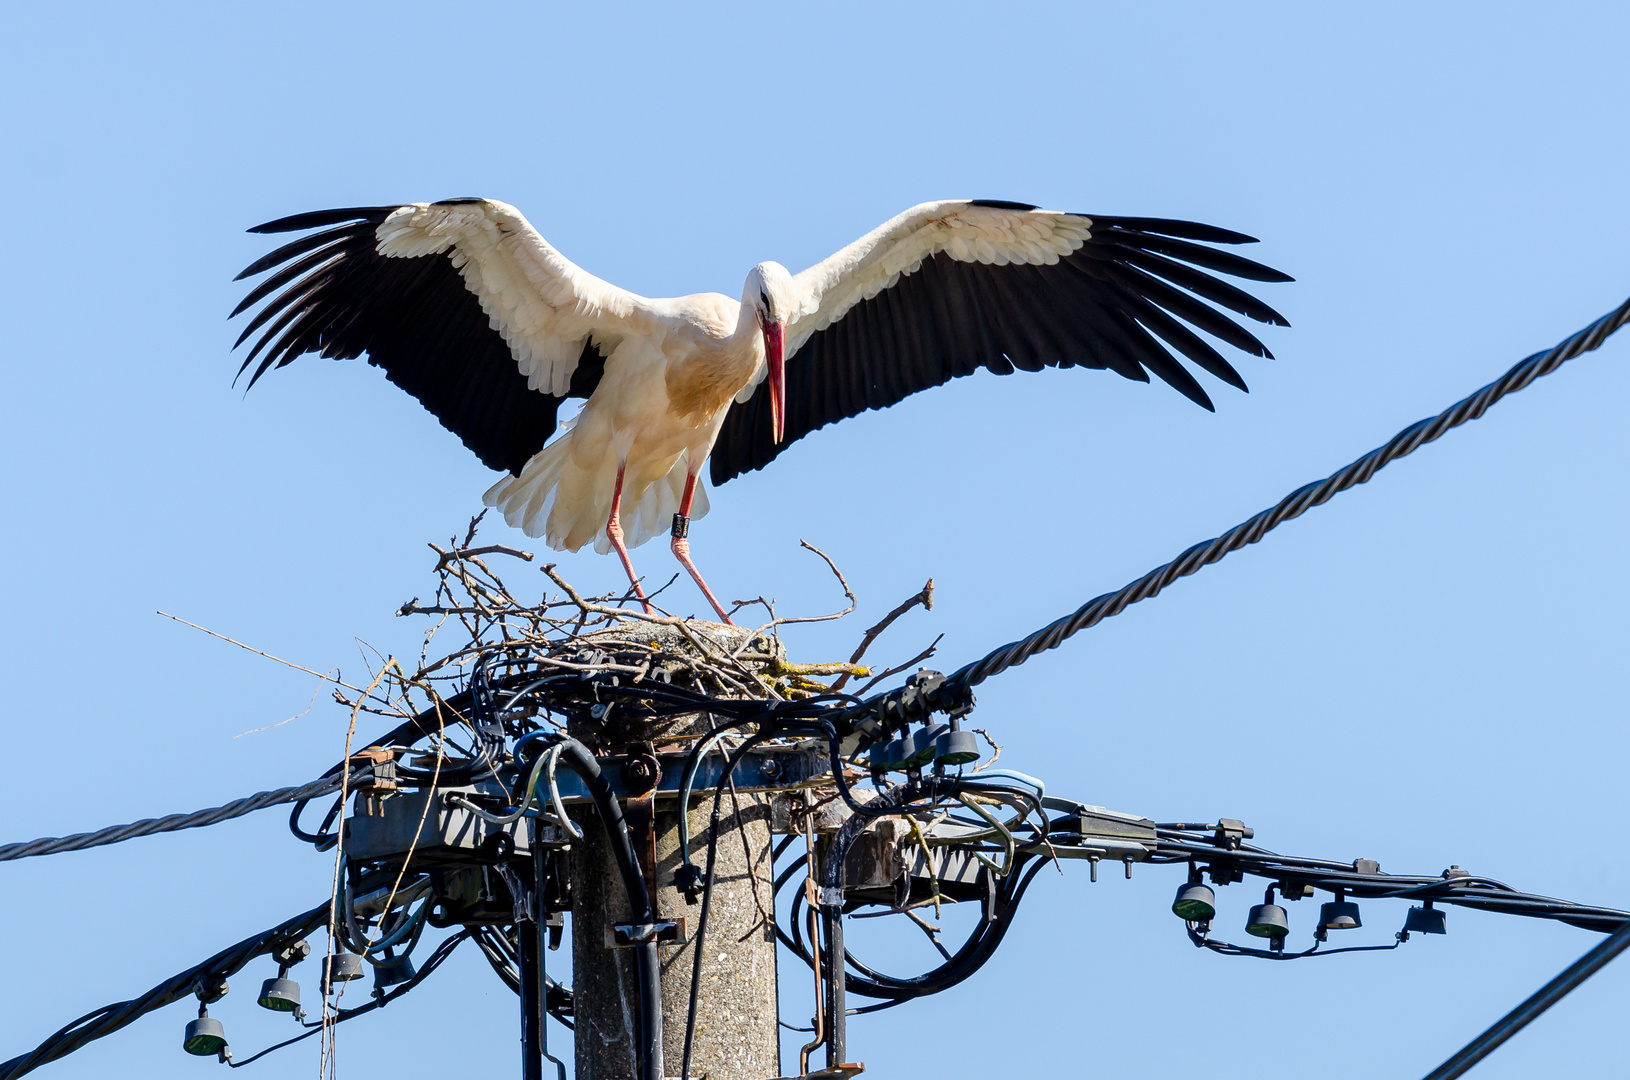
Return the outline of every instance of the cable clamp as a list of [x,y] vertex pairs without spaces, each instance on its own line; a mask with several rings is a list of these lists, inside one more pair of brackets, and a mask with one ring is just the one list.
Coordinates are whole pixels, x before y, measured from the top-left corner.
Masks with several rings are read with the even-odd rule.
[[1213,843],[1224,850],[1238,850],[1243,840],[1254,838],[1254,830],[1236,819],[1222,818],[1215,827]]

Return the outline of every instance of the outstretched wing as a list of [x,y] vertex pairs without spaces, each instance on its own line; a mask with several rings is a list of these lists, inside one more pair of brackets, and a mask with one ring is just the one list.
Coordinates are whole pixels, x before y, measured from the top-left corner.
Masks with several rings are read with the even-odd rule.
[[249,230],[262,234],[319,229],[274,251],[246,268],[239,279],[275,270],[232,313],[234,317],[276,293],[254,316],[237,341],[238,346],[265,327],[238,372],[254,369],[250,382],[306,353],[347,360],[366,354],[396,384],[414,396],[488,466],[516,473],[555,431],[557,406],[564,397],[588,397],[599,381],[605,358],[624,334],[649,328],[650,303],[584,272],[553,249],[514,208],[490,199],[457,199],[438,203],[317,211],[276,220]]
[[1289,325],[1274,309],[1205,270],[1260,281],[1292,281],[1279,271],[1208,245],[1256,242],[1243,234],[1187,221],[1064,214],[1008,201],[960,200],[921,204],[795,277],[801,303],[787,330],[785,441],[771,443],[768,394],[760,381],[749,385],[730,410],[713,451],[711,473],[715,485],[765,465],[792,441],[835,421],[896,403],[906,396],[983,368],[997,374],[1076,366],[1106,369],[1145,383],[1151,372],[1206,409],[1214,408],[1205,391],[1172,351],[1240,390],[1247,388],[1239,374],[1196,329],[1252,355],[1271,357],[1265,346],[1218,307],[1267,323]]

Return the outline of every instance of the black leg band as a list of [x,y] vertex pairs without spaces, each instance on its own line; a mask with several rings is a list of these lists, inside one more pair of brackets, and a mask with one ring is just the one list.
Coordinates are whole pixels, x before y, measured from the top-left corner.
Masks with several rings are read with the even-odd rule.
[[684,514],[674,513],[671,534],[674,539],[683,539],[688,537],[690,518]]

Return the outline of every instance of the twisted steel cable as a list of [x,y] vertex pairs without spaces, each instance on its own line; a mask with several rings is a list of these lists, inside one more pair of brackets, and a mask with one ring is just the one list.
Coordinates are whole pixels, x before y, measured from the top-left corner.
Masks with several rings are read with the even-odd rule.
[[[111,844],[146,835],[211,825],[245,815],[260,809],[319,797],[340,790],[344,776],[336,773],[302,786],[263,791],[217,807],[147,819],[64,837],[47,837],[0,846],[0,862]],[[348,782],[354,786],[372,770],[364,769],[352,774]]]
[[325,902],[262,933],[253,936],[166,980],[137,998],[104,1006],[58,1030],[32,1051],[0,1063],[0,1080],[15,1080],[38,1067],[68,1054],[86,1044],[123,1028],[146,1014],[193,994],[199,979],[222,980],[234,974],[256,958],[310,933],[326,923],[330,904]]
[[1480,417],[1501,398],[1523,389],[1572,359],[1599,347],[1608,337],[1630,321],[1630,299],[1550,350],[1528,356],[1501,377],[1433,417],[1411,424],[1386,443],[1324,479],[1299,488],[1271,508],[1261,512],[1218,537],[1190,547],[1177,558],[1114,592],[1095,597],[1072,613],[1024,638],[1003,646],[954,672],[935,696],[964,695],[968,689],[1044,651],[1054,648],[1071,636],[1125,610],[1131,604],[1155,596],[1172,583],[1260,539],[1271,530],[1352,487],[1369,481],[1381,468],[1469,421]]

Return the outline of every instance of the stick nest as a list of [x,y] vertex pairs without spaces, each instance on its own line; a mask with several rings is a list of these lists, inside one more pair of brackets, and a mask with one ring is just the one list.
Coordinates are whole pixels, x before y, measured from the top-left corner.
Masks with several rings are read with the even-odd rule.
[[[705,707],[675,713],[674,698],[793,700],[834,693],[865,693],[871,686],[931,657],[939,638],[905,662],[877,671],[862,662],[870,646],[894,621],[915,607],[933,608],[933,580],[866,631],[848,661],[791,663],[780,632],[783,626],[840,619],[855,611],[856,599],[840,569],[825,553],[805,542],[801,545],[822,560],[847,599],[842,610],[815,616],[781,616],[766,597],[736,602],[731,615],[762,609],[765,620],[752,627],[674,616],[658,605],[671,581],[652,595],[653,613],[646,613],[631,594],[582,595],[549,563],[538,567],[547,580],[536,602],[519,598],[530,590],[510,586],[514,574],[500,559],[520,569],[535,562],[534,554],[501,544],[475,544],[482,514],[471,521],[462,541],[434,544],[436,589],[427,603],[416,596],[397,609],[398,616],[428,618],[414,672],[396,658],[387,656],[370,686],[335,690],[336,699],[354,709],[407,718],[434,709],[446,725],[547,721],[602,746],[685,739],[713,726]],[[667,707],[628,708],[632,688],[649,687],[652,702],[668,701]],[[522,695],[516,687],[539,683],[572,687],[564,698],[533,692]],[[593,701],[583,688],[619,687],[616,705]],[[455,709],[448,703],[467,692],[474,708]],[[855,679],[865,680],[851,691],[844,688]]]

